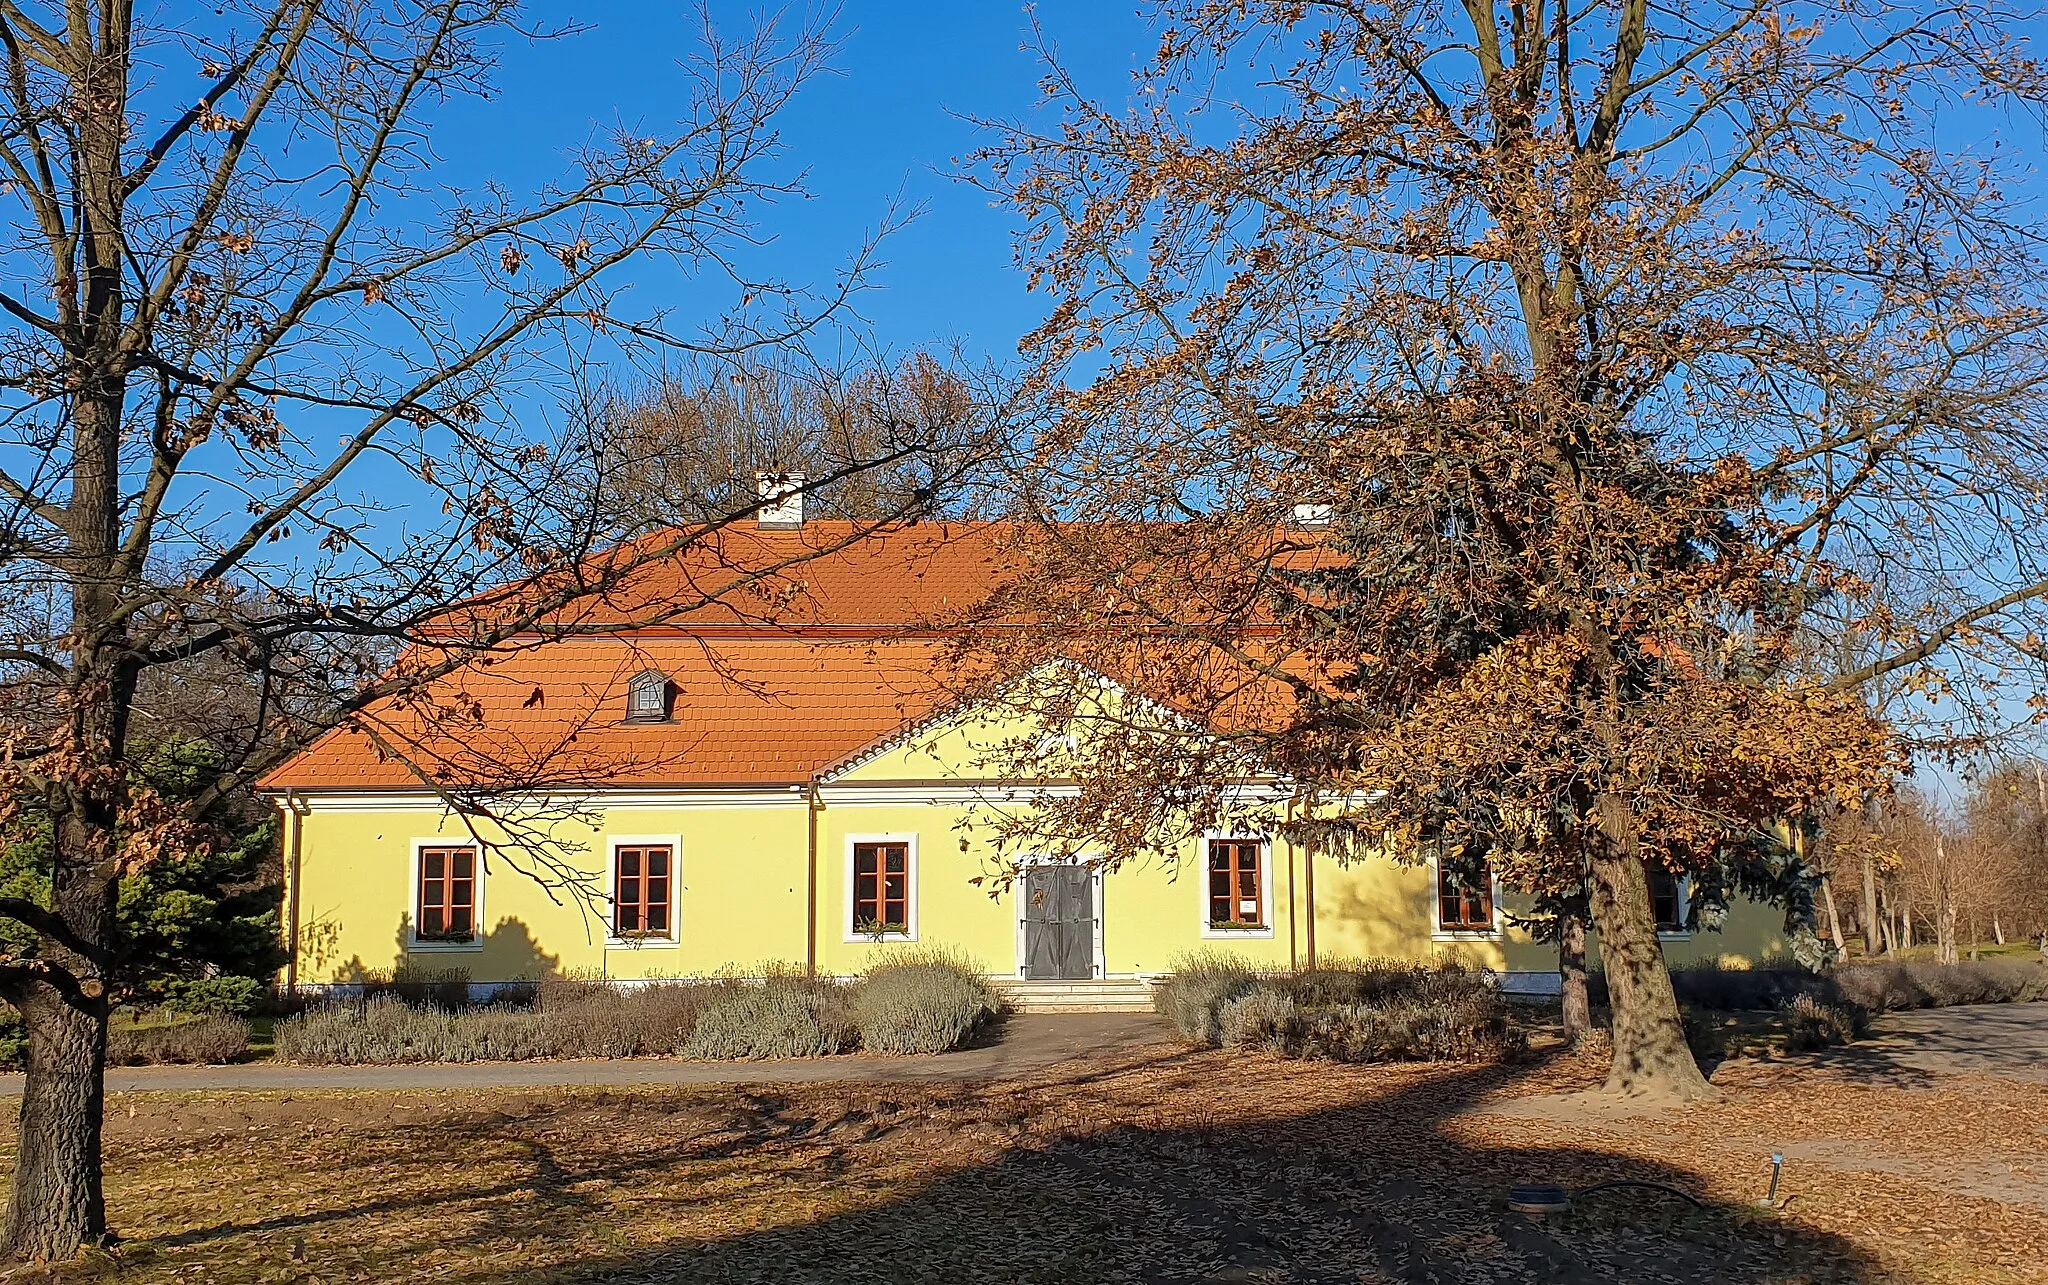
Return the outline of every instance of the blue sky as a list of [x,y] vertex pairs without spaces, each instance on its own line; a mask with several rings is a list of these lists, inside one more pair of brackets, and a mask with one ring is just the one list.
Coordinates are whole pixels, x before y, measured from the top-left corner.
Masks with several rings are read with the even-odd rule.
[[[1029,113],[1038,96],[1036,57],[1023,49],[1031,20],[1018,0],[851,0],[832,26],[844,41],[832,75],[814,81],[783,119],[788,171],[807,170],[814,199],[784,204],[764,216],[778,241],[769,255],[776,271],[793,280],[823,282],[897,198],[926,208],[923,216],[888,243],[878,289],[860,300],[866,331],[890,350],[960,342],[970,356],[1004,360],[1040,314],[1011,258],[1011,217],[949,174],[980,133],[960,115],[1013,116]],[[558,17],[588,27],[576,36],[503,48],[499,92],[491,103],[455,103],[434,118],[433,143],[452,173],[490,175],[519,192],[564,172],[570,149],[619,123],[658,136],[674,125],[679,108],[676,68],[698,40],[694,5],[603,0]],[[1133,5],[1046,0],[1035,8],[1042,27],[1091,86],[1115,96],[1152,42]],[[638,289],[681,307],[692,304],[692,288],[660,264],[635,268]],[[712,0],[713,21],[736,35],[753,27],[759,7]],[[704,290],[699,307],[716,309],[727,293]]]

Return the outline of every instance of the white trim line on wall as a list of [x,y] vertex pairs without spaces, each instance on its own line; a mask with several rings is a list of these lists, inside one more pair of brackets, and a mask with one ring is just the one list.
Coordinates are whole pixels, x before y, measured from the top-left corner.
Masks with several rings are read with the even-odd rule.
[[[482,849],[473,836],[472,835],[415,837],[410,840],[409,880],[406,890],[406,949],[407,954],[473,953],[483,950],[485,934],[485,863]],[[469,848],[472,852],[472,936],[467,942],[420,938],[418,928],[422,849],[428,847]]]
[[[683,858],[683,849],[680,834],[656,835],[607,835],[606,840],[607,863],[602,897],[607,907],[605,949],[610,950],[670,950],[680,948],[680,922]],[[669,896],[669,927],[666,936],[621,938],[616,935],[617,913],[615,898],[617,887],[617,852],[621,846],[656,846],[667,845],[670,851]]]
[[[842,912],[841,923],[844,943],[915,942],[918,938],[920,896],[918,882],[919,858],[917,833],[871,833],[844,835]],[[906,845],[906,931],[901,933],[870,934],[854,931],[855,877],[854,879],[855,845],[900,843]]]
[[[565,790],[558,794],[492,799],[494,804],[515,809],[523,804],[554,809],[570,807],[593,811],[635,809],[749,808],[805,807],[808,803],[800,785],[780,787],[690,788],[603,791]],[[450,814],[454,811],[443,796],[430,791],[342,791],[330,793],[294,791],[292,796],[311,812],[410,812]],[[282,797],[282,792],[270,791],[264,797]]]
[[1442,928],[1440,898],[1441,884],[1437,855],[1432,849],[1427,859],[1428,880],[1428,918],[1432,942],[1491,942],[1503,940],[1505,933],[1505,918],[1501,898],[1501,884],[1497,871],[1488,863],[1493,928],[1489,931],[1447,930]]
[[[1197,909],[1200,938],[1207,940],[1272,940],[1276,934],[1273,882],[1272,843],[1269,836],[1239,832],[1207,831],[1201,838],[1197,854]],[[1260,891],[1264,927],[1253,929],[1224,929],[1213,927],[1208,916],[1210,879],[1210,843],[1217,840],[1255,840],[1259,843]]]

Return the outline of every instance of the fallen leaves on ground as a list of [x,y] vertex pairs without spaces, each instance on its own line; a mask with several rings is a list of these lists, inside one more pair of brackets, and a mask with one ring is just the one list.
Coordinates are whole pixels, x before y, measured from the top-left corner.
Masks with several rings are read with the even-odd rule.
[[[1626,1111],[1570,1095],[1596,1081],[1599,1067],[1552,1050],[1510,1067],[1310,1065],[1161,1047],[998,1084],[832,1084],[586,1091],[126,1095],[114,1100],[108,1130],[109,1202],[126,1242],[110,1256],[57,1269],[20,1269],[12,1279],[249,1282],[608,1282],[1635,1281],[2027,1280],[2043,1275],[2048,1213],[2033,1199],[2048,1122],[2048,1089],[1954,1077],[1932,1087],[1868,1083],[1823,1069],[1730,1064],[1722,1102]],[[1571,1215],[1542,1224],[1505,1212],[1503,1194],[1516,1183],[1549,1180],[1575,1189],[1615,1179],[1675,1185],[1709,1201],[1707,1212],[1649,1187],[1582,1196]],[[1758,1211],[1772,1149],[1787,1152],[1783,1213]]]

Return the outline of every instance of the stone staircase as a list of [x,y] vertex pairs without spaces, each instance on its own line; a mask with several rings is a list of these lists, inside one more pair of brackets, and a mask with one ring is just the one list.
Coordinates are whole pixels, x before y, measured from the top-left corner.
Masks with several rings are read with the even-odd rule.
[[1015,1011],[1023,1013],[1149,1013],[1152,1009],[1152,984],[1143,978],[1117,978],[1098,980],[1026,980],[992,979],[992,983]]

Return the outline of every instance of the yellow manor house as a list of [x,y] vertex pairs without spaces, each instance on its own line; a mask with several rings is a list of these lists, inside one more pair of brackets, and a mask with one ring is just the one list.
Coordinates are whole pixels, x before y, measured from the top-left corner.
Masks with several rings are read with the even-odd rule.
[[[370,709],[364,729],[335,730],[261,783],[284,815],[291,986],[344,987],[400,971],[465,974],[475,987],[560,973],[626,980],[755,971],[769,962],[847,976],[908,945],[949,947],[979,961],[1019,999],[1144,1003],[1146,980],[1192,950],[1221,949],[1276,969],[1336,957],[1454,958],[1495,971],[1511,989],[1555,990],[1556,952],[1511,924],[1496,887],[1468,887],[1430,863],[1377,858],[1343,864],[1268,833],[1211,833],[1167,860],[1116,867],[1019,859],[1015,881],[973,823],[985,809],[1028,806],[1031,787],[975,775],[995,719],[951,699],[934,676],[947,639],[925,623],[978,601],[1004,573],[1000,525],[920,523],[856,537],[849,523],[793,519],[722,530],[577,617],[586,624],[647,619],[649,602],[706,602],[670,623],[520,646],[446,680],[429,701]],[[1685,888],[1665,879],[1655,893],[1670,960],[1753,959],[1783,946],[1780,912],[1737,902],[1720,932],[1685,933]],[[527,788],[491,799],[492,822],[465,818],[446,801],[482,780],[503,781],[507,764],[529,766]],[[1280,821],[1289,789],[1277,779],[1242,785]]]

